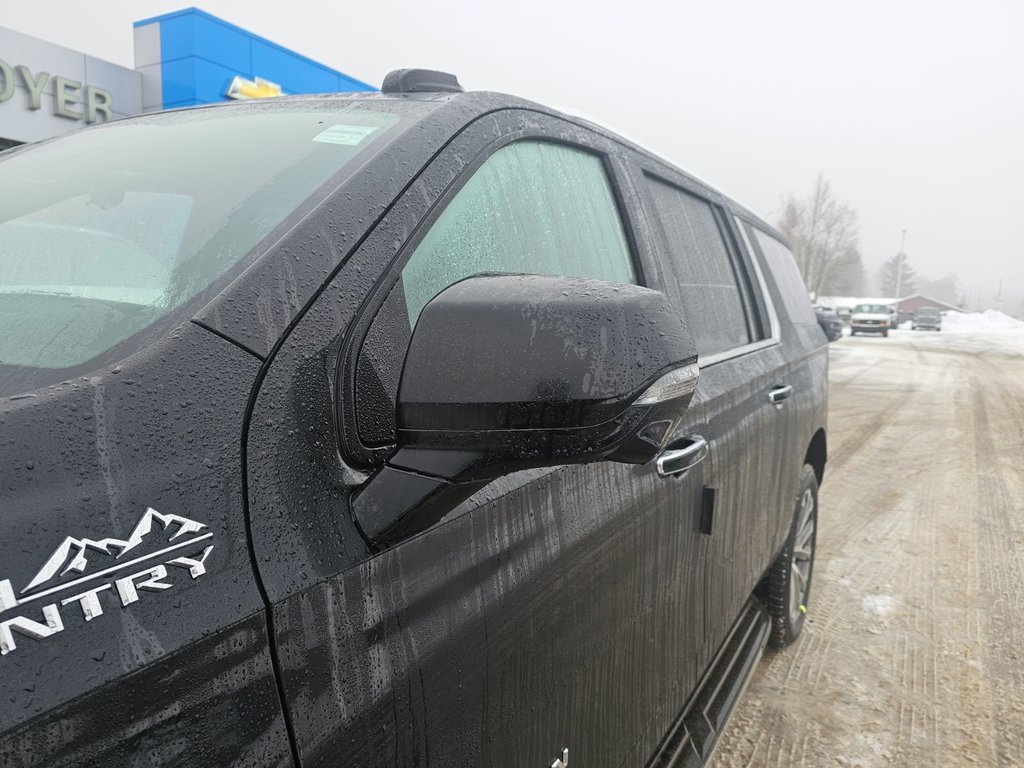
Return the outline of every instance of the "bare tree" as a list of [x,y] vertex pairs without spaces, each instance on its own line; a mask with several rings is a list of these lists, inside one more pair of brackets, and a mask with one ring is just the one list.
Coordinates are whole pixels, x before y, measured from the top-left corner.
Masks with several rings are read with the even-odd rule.
[[836,198],[823,174],[819,173],[812,191],[808,198],[798,199],[791,193],[784,201],[783,212],[777,226],[790,243],[799,268],[809,290],[817,295],[840,293],[846,291],[858,292],[862,288],[863,270],[858,244],[857,214],[850,206]]

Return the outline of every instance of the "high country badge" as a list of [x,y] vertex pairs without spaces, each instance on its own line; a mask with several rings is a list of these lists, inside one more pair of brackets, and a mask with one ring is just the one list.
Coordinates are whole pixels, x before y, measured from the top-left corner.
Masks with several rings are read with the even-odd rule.
[[[38,641],[64,631],[65,610],[80,610],[86,622],[104,614],[104,601],[126,607],[138,601],[140,591],[162,591],[173,588],[185,573],[194,580],[206,573],[205,562],[213,548],[212,537],[205,524],[174,514],[163,514],[148,507],[126,539],[109,538],[99,539],[66,537],[22,590],[16,595],[10,579],[0,579],[0,654],[5,656],[17,648],[15,633]],[[21,609],[17,615],[9,615],[16,607]]]

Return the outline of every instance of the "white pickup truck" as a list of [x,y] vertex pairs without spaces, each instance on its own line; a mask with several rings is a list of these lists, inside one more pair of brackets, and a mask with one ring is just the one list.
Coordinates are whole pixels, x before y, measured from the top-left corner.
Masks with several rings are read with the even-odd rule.
[[884,304],[858,304],[853,309],[850,320],[851,336],[860,333],[879,333],[883,336],[887,337],[890,329],[896,327],[896,320],[891,306]]

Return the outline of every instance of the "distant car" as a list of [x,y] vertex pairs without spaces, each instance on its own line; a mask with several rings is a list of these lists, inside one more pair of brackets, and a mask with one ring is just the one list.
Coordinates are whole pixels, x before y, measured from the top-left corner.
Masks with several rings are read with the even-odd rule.
[[825,333],[830,342],[841,338],[844,323],[835,312],[822,308],[816,308],[815,312],[818,323]]
[[920,307],[915,312],[912,321],[912,330],[926,329],[930,330],[941,331],[942,321],[942,317],[938,308],[934,307]]
[[894,326],[894,319],[891,307],[885,304],[858,304],[853,308],[850,321],[851,331],[851,336],[860,333],[879,333],[887,338],[890,328]]

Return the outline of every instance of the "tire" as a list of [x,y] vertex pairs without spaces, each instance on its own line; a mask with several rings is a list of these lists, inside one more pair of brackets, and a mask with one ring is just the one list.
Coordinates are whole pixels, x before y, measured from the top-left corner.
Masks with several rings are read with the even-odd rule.
[[889,334],[889,332],[890,331],[886,330],[882,332],[882,334],[883,338],[887,338]]
[[852,337],[856,335],[856,331],[852,329],[851,330],[850,336]]
[[791,528],[783,549],[769,570],[765,583],[764,596],[771,623],[769,645],[774,648],[781,648],[792,644],[799,636],[805,620],[812,579],[818,515],[818,482],[813,467],[804,464]]

